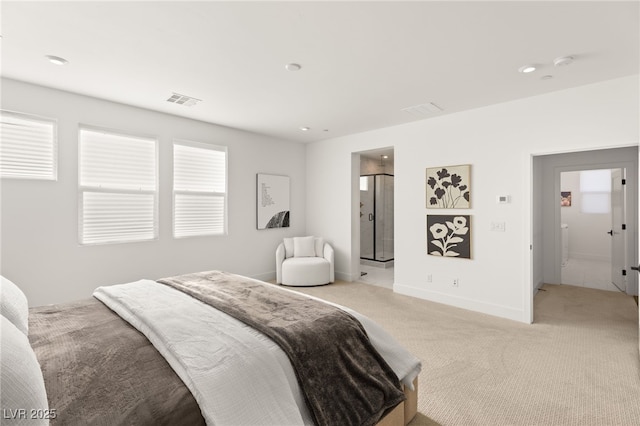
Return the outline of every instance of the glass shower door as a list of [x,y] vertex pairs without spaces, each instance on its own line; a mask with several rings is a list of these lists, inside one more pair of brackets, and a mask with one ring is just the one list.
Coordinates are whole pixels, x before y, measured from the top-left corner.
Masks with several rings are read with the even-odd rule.
[[375,185],[376,189],[374,216],[375,232],[375,260],[380,261],[386,261],[394,259],[394,175],[376,175],[376,181]]
[[374,253],[374,192],[375,187],[374,180],[374,176],[360,176],[360,244],[361,258],[369,259],[373,259]]

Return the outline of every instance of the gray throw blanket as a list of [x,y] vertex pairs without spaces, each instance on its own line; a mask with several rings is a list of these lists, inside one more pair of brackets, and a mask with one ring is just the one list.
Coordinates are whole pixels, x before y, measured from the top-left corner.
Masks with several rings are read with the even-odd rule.
[[290,292],[284,291],[272,285],[237,275],[216,271],[212,271],[167,278],[157,281],[182,291],[251,326],[276,342],[288,356],[295,370],[299,383],[315,422],[318,426],[329,425],[374,425],[387,412],[405,399],[398,379],[393,371],[371,344],[361,324],[349,314],[331,305]]
[[98,300],[92,298],[84,301],[30,308],[29,317],[29,339],[42,369],[50,408],[56,410],[56,417],[50,421],[51,425],[102,425],[107,426],[128,425],[204,426],[205,422],[194,397],[162,356],[143,335]]

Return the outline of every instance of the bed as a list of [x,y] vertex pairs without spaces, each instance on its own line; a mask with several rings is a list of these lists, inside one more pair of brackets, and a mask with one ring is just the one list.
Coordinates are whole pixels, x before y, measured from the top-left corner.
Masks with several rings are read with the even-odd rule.
[[[156,425],[351,424],[406,425],[416,413],[417,376],[421,367],[420,362],[397,343],[374,322],[352,310],[250,278],[218,271],[210,271],[153,281],[146,280],[96,289],[93,298],[70,303],[31,308],[28,313],[28,324],[13,331],[17,338],[28,329],[28,348],[21,360],[28,358],[30,350],[41,375],[31,399],[21,405],[17,398],[11,399],[15,385],[6,377],[7,361],[5,339],[10,337],[5,316],[16,318],[5,305],[7,298],[20,299],[18,287],[6,291],[8,281],[3,279],[2,394],[3,424],[24,417],[54,424]],[[25,373],[12,368],[22,383]]]

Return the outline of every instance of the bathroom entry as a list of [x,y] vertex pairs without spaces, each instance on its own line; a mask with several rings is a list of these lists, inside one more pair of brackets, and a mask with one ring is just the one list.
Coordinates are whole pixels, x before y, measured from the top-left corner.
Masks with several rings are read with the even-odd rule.
[[359,256],[360,282],[392,288],[394,280],[394,261],[395,257],[394,248],[394,154],[393,147],[369,151],[360,152],[359,177],[359,218],[355,218],[359,223],[360,230],[359,235]]
[[565,172],[561,173],[561,183],[560,206],[562,250],[561,283],[604,290],[626,292],[626,285],[623,269],[626,262],[626,236],[624,231],[625,215],[625,187],[622,183],[624,176],[624,169],[600,169]]

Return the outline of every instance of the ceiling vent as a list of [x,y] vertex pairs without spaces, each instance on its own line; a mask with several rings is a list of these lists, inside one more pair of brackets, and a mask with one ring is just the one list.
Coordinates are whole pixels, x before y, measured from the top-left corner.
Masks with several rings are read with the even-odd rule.
[[196,105],[199,102],[201,102],[201,99],[199,99],[184,95],[173,92],[172,96],[166,100],[168,101],[167,102],[175,103],[181,105],[183,105],[189,107]]
[[423,117],[431,115],[435,113],[439,113],[443,111],[443,109],[434,103],[430,102],[424,104],[408,107],[401,110],[418,117]]

